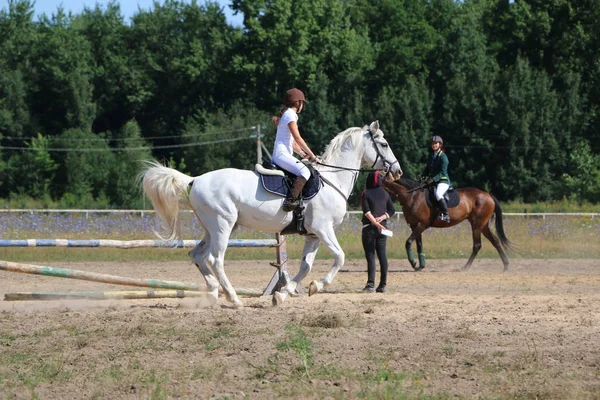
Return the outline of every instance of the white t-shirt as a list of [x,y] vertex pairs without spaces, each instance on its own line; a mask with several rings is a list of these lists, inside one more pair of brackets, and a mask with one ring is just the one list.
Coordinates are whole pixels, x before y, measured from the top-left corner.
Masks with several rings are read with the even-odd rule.
[[289,128],[289,122],[298,122],[298,116],[296,112],[292,109],[288,108],[283,114],[278,124],[273,153],[275,155],[282,152],[293,156],[293,147],[294,139],[292,134]]

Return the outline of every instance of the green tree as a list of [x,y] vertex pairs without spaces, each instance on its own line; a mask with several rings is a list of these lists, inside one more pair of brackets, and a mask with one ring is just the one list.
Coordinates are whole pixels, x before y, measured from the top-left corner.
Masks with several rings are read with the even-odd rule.
[[137,176],[142,166],[144,161],[152,159],[151,152],[151,147],[142,139],[140,129],[138,125],[135,121],[129,121],[118,133],[113,140],[114,161],[110,166],[110,170],[107,183],[106,194],[111,203],[120,207],[140,207],[142,203],[142,199],[139,187],[136,185]]
[[91,203],[96,199],[104,198],[107,192],[108,180],[112,167],[115,163],[115,155],[111,151],[105,138],[90,132],[86,132],[80,129],[73,128],[64,132],[52,142],[53,156],[59,166],[54,184],[58,198],[67,197],[65,205],[82,207]]
[[586,201],[593,203],[597,202],[600,191],[600,159],[594,153],[587,142],[581,140],[575,147],[573,151],[569,153],[569,163],[567,171],[562,175],[561,180],[564,186],[560,188],[563,197],[582,203]]
[[493,159],[497,172],[497,183],[494,187],[501,197],[532,202],[550,200],[556,187],[558,175],[552,174],[552,165],[561,151],[559,141],[560,133],[560,112],[559,99],[552,89],[551,79],[544,73],[533,70],[525,60],[519,59],[515,67],[505,71],[502,75],[500,88],[501,98],[495,112],[498,117],[499,139],[496,143]]
[[435,102],[434,113],[435,121],[433,129],[435,133],[443,137],[451,164],[450,176],[452,180],[460,185],[483,187],[487,181],[493,180],[492,174],[495,166],[485,160],[491,154],[492,140],[497,133],[491,123],[493,119],[491,111],[495,106],[495,82],[498,72],[498,68],[495,59],[487,54],[487,41],[482,29],[481,16],[484,10],[483,6],[476,2],[467,2],[461,5],[461,12],[448,25],[445,37],[436,50],[437,55],[432,78],[434,84]]
[[27,144],[28,151],[20,153],[14,153],[9,157],[6,173],[9,178],[9,185],[13,193],[23,194],[34,199],[38,199],[51,196],[51,187],[55,172],[58,166],[52,159],[48,150],[48,139],[39,134],[36,138],[32,138],[31,142]]

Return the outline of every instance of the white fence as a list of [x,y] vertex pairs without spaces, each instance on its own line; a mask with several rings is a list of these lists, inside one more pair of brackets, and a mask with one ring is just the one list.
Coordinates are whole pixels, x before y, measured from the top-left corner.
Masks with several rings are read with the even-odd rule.
[[[129,214],[140,214],[142,217],[146,214],[153,214],[155,210],[124,210],[102,209],[0,209],[0,213],[38,213],[42,214],[47,213],[78,213],[85,214],[86,218],[91,214],[103,214],[101,213],[112,214],[124,213]],[[513,213],[503,212],[503,216],[506,216],[540,217],[544,219],[548,216],[571,217],[589,217],[591,218],[600,217],[600,213],[554,213],[550,212],[538,213]],[[351,215],[363,213],[360,211],[349,211],[346,213]],[[403,213],[401,211],[396,213],[396,217],[400,217]],[[184,210],[181,212],[193,212],[188,210]]]

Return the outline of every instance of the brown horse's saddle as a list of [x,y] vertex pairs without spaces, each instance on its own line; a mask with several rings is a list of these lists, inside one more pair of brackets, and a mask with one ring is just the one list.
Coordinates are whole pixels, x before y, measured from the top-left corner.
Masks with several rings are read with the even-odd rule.
[[[460,197],[457,191],[452,187],[450,187],[443,196],[446,201],[448,208],[452,208],[457,206],[460,202]],[[435,207],[437,208],[437,201],[435,195],[435,185],[429,185],[425,191],[425,196],[427,204],[430,208]]]

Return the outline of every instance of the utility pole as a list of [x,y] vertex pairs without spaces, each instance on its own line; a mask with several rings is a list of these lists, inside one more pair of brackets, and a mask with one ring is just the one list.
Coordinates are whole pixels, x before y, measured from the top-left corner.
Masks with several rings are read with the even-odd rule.
[[261,127],[259,123],[257,126],[257,162],[258,164],[262,164],[262,155],[261,138],[261,134],[260,129]]

